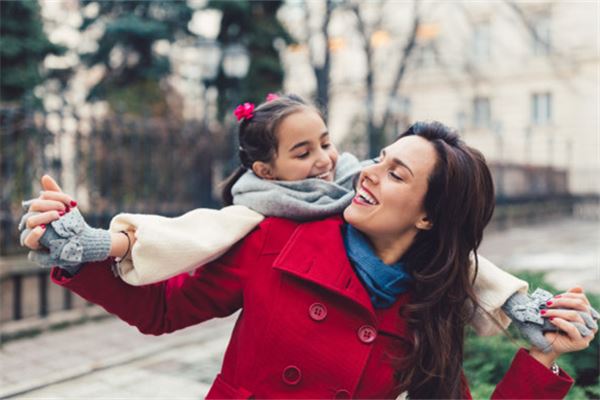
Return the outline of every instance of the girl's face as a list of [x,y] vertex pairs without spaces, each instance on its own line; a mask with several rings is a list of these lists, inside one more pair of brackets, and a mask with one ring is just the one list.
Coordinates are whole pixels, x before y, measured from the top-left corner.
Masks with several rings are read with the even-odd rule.
[[418,136],[408,136],[400,139],[382,150],[377,163],[363,169],[357,183],[356,194],[350,206],[345,209],[344,214],[346,221],[364,233],[374,242],[385,243],[386,247],[401,244],[405,247],[410,244],[419,229],[429,229],[431,225],[424,210],[424,200],[428,187],[428,178],[432,174],[438,155],[430,142]]
[[312,109],[306,108],[285,117],[280,123],[277,130],[278,147],[276,157],[269,163],[255,163],[254,171],[260,178],[287,181],[293,181],[314,178],[322,179],[328,181],[333,181],[338,157],[338,152],[330,140],[327,128],[319,114]]

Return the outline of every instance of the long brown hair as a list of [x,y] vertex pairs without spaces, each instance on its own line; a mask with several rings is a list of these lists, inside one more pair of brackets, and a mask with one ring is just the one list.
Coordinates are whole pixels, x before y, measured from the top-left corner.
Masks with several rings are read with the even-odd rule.
[[247,170],[251,169],[254,161],[270,162],[276,157],[278,145],[277,134],[278,127],[285,117],[305,109],[311,109],[324,118],[318,109],[298,95],[289,94],[287,95],[280,95],[275,99],[266,101],[255,108],[253,112],[253,117],[249,119],[244,118],[238,126],[239,152],[240,166],[223,182],[221,192],[224,205],[229,205],[233,204],[232,188],[237,181]]
[[428,182],[428,189],[424,201],[425,212],[433,225],[431,229],[419,231],[409,249],[402,258],[414,279],[413,298],[402,310],[413,334],[414,344],[408,355],[399,361],[397,377],[401,388],[408,391],[410,398],[463,398],[465,385],[462,373],[465,327],[478,303],[473,290],[474,275],[469,271],[469,258],[472,253],[476,256],[478,247],[482,240],[484,228],[490,220],[495,206],[493,182],[483,155],[460,140],[456,132],[438,122],[420,122],[413,125],[398,137],[416,135],[430,141],[437,153],[437,161]]

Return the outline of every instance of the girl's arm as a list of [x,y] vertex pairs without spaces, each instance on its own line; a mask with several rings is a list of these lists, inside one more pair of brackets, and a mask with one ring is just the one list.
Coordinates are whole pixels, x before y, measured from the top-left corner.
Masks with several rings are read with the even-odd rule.
[[156,215],[132,214],[120,214],[113,218],[109,227],[113,240],[110,256],[121,257],[127,252],[127,237],[119,232],[126,231],[132,241],[130,251],[127,258],[119,263],[118,273],[125,282],[137,286],[155,283],[194,269],[215,259],[222,255],[237,242],[247,235],[265,218],[261,215],[244,206],[230,206],[220,210],[206,209],[197,209],[175,218],[169,218]]
[[[490,336],[502,332],[502,328],[506,329],[512,320],[503,312],[501,308],[504,304],[514,293],[519,292],[527,293],[528,287],[528,283],[501,269],[491,262],[479,254],[477,257],[478,264],[477,273],[474,283],[474,291],[482,308],[476,308],[471,324],[479,336]],[[471,263],[470,268],[473,275],[476,271],[474,258],[471,258]],[[501,326],[497,326],[499,322]]]

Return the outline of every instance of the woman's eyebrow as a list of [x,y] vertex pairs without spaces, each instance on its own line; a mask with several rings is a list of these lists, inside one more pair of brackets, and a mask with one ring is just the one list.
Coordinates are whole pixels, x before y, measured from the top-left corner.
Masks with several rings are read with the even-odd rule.
[[[414,178],[414,174],[408,165],[406,164],[401,160],[397,158],[392,158],[391,161],[399,166],[406,168],[410,173]],[[381,154],[384,159],[386,154],[385,150],[382,150],[381,153]]]
[[[311,144],[310,143],[307,139],[306,141],[299,142],[293,145],[289,150],[290,152],[300,147],[307,145]],[[329,135],[329,131],[325,131],[320,135],[320,139],[322,139]]]

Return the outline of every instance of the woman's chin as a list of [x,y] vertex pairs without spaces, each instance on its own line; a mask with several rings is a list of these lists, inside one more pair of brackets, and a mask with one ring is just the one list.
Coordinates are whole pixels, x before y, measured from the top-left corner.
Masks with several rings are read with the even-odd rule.
[[358,209],[357,205],[351,204],[344,210],[343,215],[346,222],[358,228],[361,226],[365,218],[364,210]]

